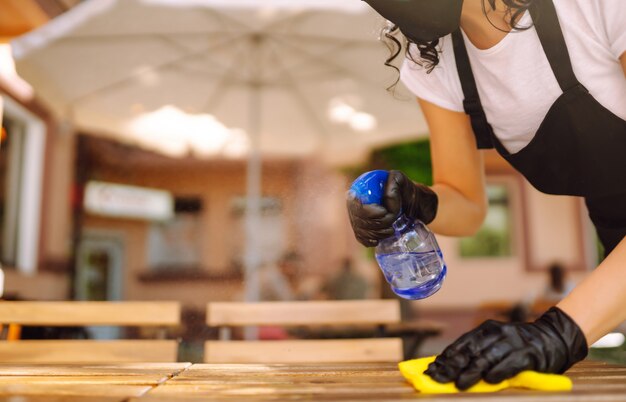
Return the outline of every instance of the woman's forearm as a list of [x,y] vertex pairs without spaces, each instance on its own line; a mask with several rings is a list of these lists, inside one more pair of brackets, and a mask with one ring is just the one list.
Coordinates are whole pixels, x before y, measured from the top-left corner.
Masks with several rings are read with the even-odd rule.
[[564,299],[557,305],[579,325],[585,335],[589,346],[620,324],[626,320],[626,239],[624,239],[602,263],[580,284]]
[[430,141],[434,184],[431,188],[437,193],[439,201],[438,211],[434,221],[428,226],[437,233],[450,236],[466,236],[474,234],[480,227],[486,214],[487,203],[483,156],[481,151],[476,149],[476,142],[469,117],[461,112],[454,112],[442,108],[427,101],[418,99],[422,111],[430,129]]
[[434,232],[440,234],[448,236],[469,236],[474,234],[481,226],[484,220],[488,206],[486,199],[482,196],[476,196],[477,199],[472,200],[451,186],[439,183],[430,187],[437,193],[439,201],[437,214],[435,219],[429,226]]

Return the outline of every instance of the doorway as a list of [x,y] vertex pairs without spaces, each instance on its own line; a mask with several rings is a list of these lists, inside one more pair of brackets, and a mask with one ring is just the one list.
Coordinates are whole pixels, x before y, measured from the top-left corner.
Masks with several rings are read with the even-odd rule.
[[[124,252],[122,235],[92,231],[85,231],[78,247],[77,264],[77,269],[75,281],[75,299],[81,301],[117,301],[122,299],[123,279],[122,269]],[[87,329],[94,339],[116,339],[120,337],[120,327],[91,327]]]

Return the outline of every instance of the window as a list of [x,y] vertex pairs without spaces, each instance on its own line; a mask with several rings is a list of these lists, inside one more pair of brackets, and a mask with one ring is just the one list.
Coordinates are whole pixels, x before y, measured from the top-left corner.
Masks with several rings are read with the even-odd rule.
[[596,268],[605,259],[604,252],[605,252],[604,247],[597,234],[596,229],[589,216],[584,200],[580,200],[580,211],[581,233],[583,246],[584,264],[585,269],[592,270]]
[[16,262],[17,248],[17,222],[18,214],[16,210],[20,204],[19,180],[21,163],[23,135],[24,130],[23,125],[7,116],[6,115],[2,121],[2,127],[0,147],[0,221],[2,229],[0,232],[0,241],[1,259],[3,264],[11,266],[15,266]]
[[202,199],[194,197],[176,197],[174,204],[175,215],[173,219],[162,222],[153,222],[150,227],[148,238],[148,261],[151,268],[156,271],[181,270],[200,270],[201,263],[202,227],[200,218],[203,208]]
[[513,255],[513,228],[511,208],[511,197],[509,187],[505,184],[489,184],[487,187],[487,192],[489,203],[489,208],[485,221],[477,234],[471,237],[467,237],[460,240],[460,253],[461,257],[473,258],[476,257],[509,257]]
[[45,127],[41,120],[7,97],[1,99],[0,108],[2,125],[0,137],[0,226],[0,262],[6,265],[15,267],[26,273],[35,272],[38,258],[39,230],[45,138]]
[[[271,265],[282,259],[287,251],[286,226],[283,210],[283,203],[279,198],[273,197],[261,197],[261,213],[258,224],[259,225],[258,232],[263,235],[257,237],[259,253],[258,257],[260,265]],[[246,206],[247,202],[245,197],[234,197],[231,202],[231,215],[233,222],[231,233],[230,244],[231,264],[236,269],[241,269],[244,265],[244,258],[246,250]]]

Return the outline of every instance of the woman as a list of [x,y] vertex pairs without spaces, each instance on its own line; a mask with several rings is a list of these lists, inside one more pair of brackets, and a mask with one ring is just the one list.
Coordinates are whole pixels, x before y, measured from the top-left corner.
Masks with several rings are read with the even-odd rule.
[[391,223],[400,211],[425,222],[437,233],[455,236],[469,236],[481,226],[487,207],[481,149],[494,148],[537,188],[544,193],[583,196],[608,256],[599,267],[561,302],[533,323],[501,323],[490,320],[450,344],[426,372],[439,382],[454,381],[460,389],[467,389],[481,378],[493,384],[527,369],[560,374],[587,355],[588,346],[626,319],[626,177],[626,1],[617,0],[365,0],[394,25],[384,32],[389,41],[399,29],[410,43],[408,56],[401,70],[401,79],[416,95],[430,129],[434,179],[432,188],[412,182],[401,172],[392,172],[386,186],[384,206],[362,205],[353,196],[348,198],[348,209],[356,238],[369,248],[392,233]]

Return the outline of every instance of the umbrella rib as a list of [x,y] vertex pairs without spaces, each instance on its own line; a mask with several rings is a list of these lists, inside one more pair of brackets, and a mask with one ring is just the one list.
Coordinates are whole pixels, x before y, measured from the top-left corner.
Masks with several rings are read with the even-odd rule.
[[244,53],[246,49],[244,49],[234,56],[230,68],[225,69],[226,73],[220,77],[221,78],[208,98],[204,107],[200,110],[204,110],[210,113],[218,106],[222,98],[218,94],[226,87],[238,70],[236,68],[240,61],[239,59],[239,55]]
[[[285,18],[277,19],[271,23],[264,27],[264,31],[276,33],[281,32],[276,30],[288,24],[295,25],[299,28],[302,24],[298,22],[320,12],[318,11],[307,11],[301,12],[295,15],[289,15]],[[287,33],[286,34],[291,36],[291,34]]]
[[144,40],[151,39],[156,35],[171,37],[188,37],[192,36],[199,37],[219,37],[223,36],[224,32],[178,32],[162,33],[152,32],[150,33],[130,33],[118,34],[116,33],[103,35],[93,34],[87,34],[81,35],[60,37],[57,42],[86,41],[107,41],[122,40],[120,41],[129,40]]
[[278,19],[265,27],[264,31],[271,31],[279,27],[284,24],[289,23],[293,24],[296,23],[306,17],[308,17],[307,13],[301,13],[299,14],[294,15],[296,16],[291,15],[284,18]]
[[[188,53],[190,50],[181,45],[177,42],[168,37],[162,36],[158,36],[162,41],[166,42],[170,45],[178,50],[183,54]],[[224,64],[214,58],[209,57],[211,52],[204,52],[203,50],[204,55],[199,55],[199,59],[206,58],[213,64],[219,65],[220,68],[225,68]],[[177,66],[178,62],[173,65],[169,67],[183,70],[194,71],[183,66]],[[211,48],[207,49],[205,50],[210,50]],[[179,61],[184,61],[183,59]]]
[[296,99],[302,106],[309,118],[318,129],[322,136],[328,138],[329,136],[328,130],[323,121],[316,114],[314,109],[307,101],[305,97],[300,90],[295,79],[288,69],[286,69],[282,63],[278,53],[273,49],[269,49],[275,56],[276,63],[283,67],[282,72],[285,76],[287,80],[291,85],[288,86],[293,93]]
[[343,43],[336,47],[320,55],[313,54],[302,49],[297,46],[295,46],[288,41],[274,37],[272,37],[275,41],[280,42],[284,45],[292,49],[294,52],[302,54],[310,61],[317,62],[330,67],[337,71],[352,77],[357,81],[372,87],[379,89],[383,86],[380,83],[370,80],[357,73],[346,68],[338,64],[329,61],[323,56],[332,53],[345,47],[345,46],[349,46],[349,43]]
[[185,48],[186,47],[180,45],[179,43],[172,39],[166,36],[162,35],[155,35],[155,38],[165,43],[166,43],[173,48],[177,49],[183,55],[189,51],[189,49]]
[[[177,64],[183,61],[201,57],[207,52],[214,49],[217,49],[232,42],[232,38],[228,39],[197,51],[188,53],[176,59],[165,62],[155,66],[149,67],[154,71],[161,70]],[[97,94],[115,89],[138,77],[142,72],[138,72],[125,77],[121,79],[85,94],[82,95],[68,102],[68,106],[72,107]]]
[[340,40],[348,44],[358,46],[374,46],[378,47],[382,46],[381,42],[376,40],[354,39],[338,39],[337,37],[316,35],[301,34],[288,32],[280,32],[272,31],[270,36],[274,37],[278,36],[296,40],[307,41],[325,42],[334,43]]
[[[311,35],[307,34],[305,35],[294,32],[284,32],[276,30],[287,23],[296,24],[301,20],[311,15],[308,13],[302,13],[295,16],[290,16],[276,21],[265,27],[264,31],[269,32],[273,35],[279,35],[288,37],[289,39],[306,40],[312,40],[322,42],[333,42],[337,41],[337,37],[317,35]],[[373,45],[380,46],[381,44],[379,41],[370,39],[360,39],[352,38],[354,39],[345,40],[355,45]],[[295,26],[299,26],[299,24]]]
[[[217,78],[221,78],[223,75],[216,72],[214,72],[214,73],[194,68],[190,68],[189,66],[180,65],[176,65],[169,68],[173,69],[178,70],[184,73],[193,74],[208,77],[213,79]],[[228,69],[225,66],[224,69]]]
[[[227,20],[231,24],[240,28],[240,29],[250,31],[250,26],[243,23],[229,16],[222,12],[220,12],[215,8],[202,8],[203,14],[208,14],[216,18],[221,22],[225,22],[222,20]],[[229,27],[228,23],[224,23],[224,27]]]

